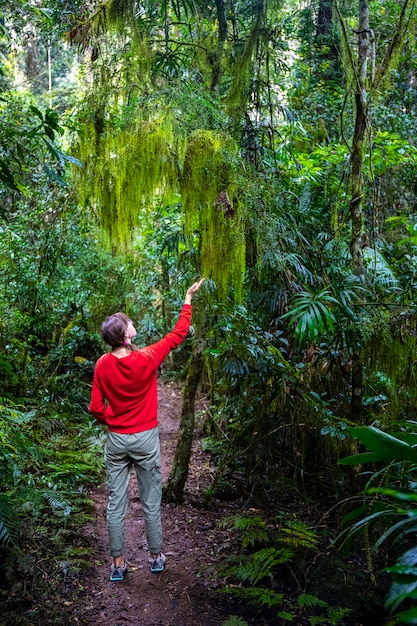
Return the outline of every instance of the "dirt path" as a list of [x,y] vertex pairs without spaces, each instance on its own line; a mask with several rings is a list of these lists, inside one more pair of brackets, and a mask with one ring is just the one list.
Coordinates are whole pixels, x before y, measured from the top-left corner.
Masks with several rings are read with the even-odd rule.
[[[228,538],[215,527],[219,518],[232,513],[222,506],[220,510],[203,510],[192,505],[193,495],[211,471],[209,462],[200,448],[197,437],[194,447],[190,476],[187,488],[189,495],[184,505],[164,504],[162,512],[164,532],[164,551],[167,556],[167,569],[159,575],[151,574],[149,570],[142,513],[137,491],[136,479],[133,474],[130,485],[129,509],[127,514],[125,555],[129,565],[128,575],[122,583],[109,582],[110,558],[107,547],[106,517],[107,491],[106,486],[98,487],[94,495],[96,513],[94,522],[85,530],[94,551],[92,556],[93,568],[79,581],[79,599],[71,621],[83,625],[106,625],[135,624],[139,626],[219,626],[230,616],[224,597],[219,595],[216,590],[219,584],[213,576],[215,563],[223,558]],[[168,478],[173,460],[178,435],[181,406],[181,396],[179,388],[170,382],[159,386],[159,415],[162,456],[163,480]]]

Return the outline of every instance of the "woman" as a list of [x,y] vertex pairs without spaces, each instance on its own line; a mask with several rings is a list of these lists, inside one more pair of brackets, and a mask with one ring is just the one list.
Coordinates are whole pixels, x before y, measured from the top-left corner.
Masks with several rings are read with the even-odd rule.
[[201,279],[188,289],[183,307],[174,329],[161,340],[147,347],[139,349],[130,342],[137,333],[130,319],[123,313],[117,313],[107,318],[102,325],[102,338],[113,350],[100,357],[96,364],[89,409],[98,422],[108,426],[105,454],[109,491],[107,518],[110,552],[113,558],[110,577],[111,581],[122,581],[128,568],[123,554],[124,540],[124,525],[128,502],[128,489],[131,466],[135,466],[140,497],[145,519],[145,527],[150,555],[151,572],[158,573],[164,569],[166,558],[162,551],[162,530],[160,509],[162,492],[162,483],[157,412],[157,370],[170,351],[180,345],[187,335],[191,320],[191,303],[193,295],[198,292],[205,279]]

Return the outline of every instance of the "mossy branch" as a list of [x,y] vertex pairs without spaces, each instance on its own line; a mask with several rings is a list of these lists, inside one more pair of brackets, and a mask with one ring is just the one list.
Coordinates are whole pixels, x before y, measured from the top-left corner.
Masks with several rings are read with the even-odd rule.
[[342,52],[342,61],[347,75],[348,83],[356,82],[356,86],[360,84],[359,76],[357,70],[357,65],[354,59],[352,49],[350,43],[345,21],[342,15],[337,1],[335,1],[335,9],[339,24],[341,37],[340,37]]
[[393,35],[387,50],[375,73],[375,76],[372,87],[375,92],[380,85],[386,78],[388,74],[394,67],[398,59],[398,54],[404,44],[405,36],[409,30],[411,23],[414,18],[414,13],[416,5],[416,0],[405,0],[401,10],[400,17]]

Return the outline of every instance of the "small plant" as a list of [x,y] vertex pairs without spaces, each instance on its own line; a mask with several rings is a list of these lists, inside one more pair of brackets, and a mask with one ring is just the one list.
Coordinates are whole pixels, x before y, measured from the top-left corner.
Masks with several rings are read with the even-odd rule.
[[248,626],[248,623],[244,620],[234,615],[231,615],[227,620],[222,623],[222,626]]
[[281,317],[282,319],[289,318],[290,322],[294,327],[294,335],[299,345],[303,346],[307,343],[317,341],[327,333],[333,333],[335,318],[331,307],[335,305],[340,306],[339,302],[331,294],[329,289],[325,288],[317,294],[310,291],[304,291],[296,294],[293,299],[293,305],[291,309]]
[[[301,615],[312,624],[341,624],[343,616],[348,613],[349,609],[329,606],[327,602],[311,594],[304,593],[298,594],[297,605],[285,597],[285,592],[279,589],[279,582],[282,578],[295,577],[295,567],[306,552],[317,554],[319,538],[316,532],[294,516],[288,517],[281,513],[277,518],[277,523],[268,523],[259,515],[240,515],[222,520],[221,526],[235,532],[238,536],[242,550],[240,554],[231,556],[221,572],[230,582],[223,592],[245,601],[249,605],[260,609],[273,610],[280,620],[292,622],[295,614]],[[300,584],[296,581],[298,588]]]

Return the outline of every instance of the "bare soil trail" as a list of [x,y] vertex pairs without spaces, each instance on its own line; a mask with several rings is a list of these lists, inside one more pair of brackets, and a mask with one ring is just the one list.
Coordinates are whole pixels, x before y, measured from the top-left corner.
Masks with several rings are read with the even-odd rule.
[[[208,509],[195,506],[200,487],[205,484],[212,470],[209,459],[200,448],[198,435],[195,440],[185,503],[180,505],[163,504],[162,511],[164,534],[164,551],[167,556],[167,566],[165,571],[157,575],[150,573],[142,513],[135,477],[132,473],[129,491],[129,507],[126,522],[125,556],[129,566],[128,574],[123,582],[114,583],[109,581],[111,559],[108,551],[106,523],[107,489],[105,485],[97,487],[92,496],[95,503],[95,519],[84,531],[84,536],[92,550],[91,559],[92,565],[87,574],[80,576],[70,622],[84,626],[97,625],[119,626],[123,624],[134,624],[140,626],[219,626],[230,616],[227,598],[218,593],[219,582],[215,576],[215,567],[227,556],[227,535],[217,528],[217,520],[233,512],[227,503]],[[177,385],[170,383],[159,384],[159,418],[162,455],[163,481],[168,479],[175,452],[180,422],[181,402],[181,392]]]

